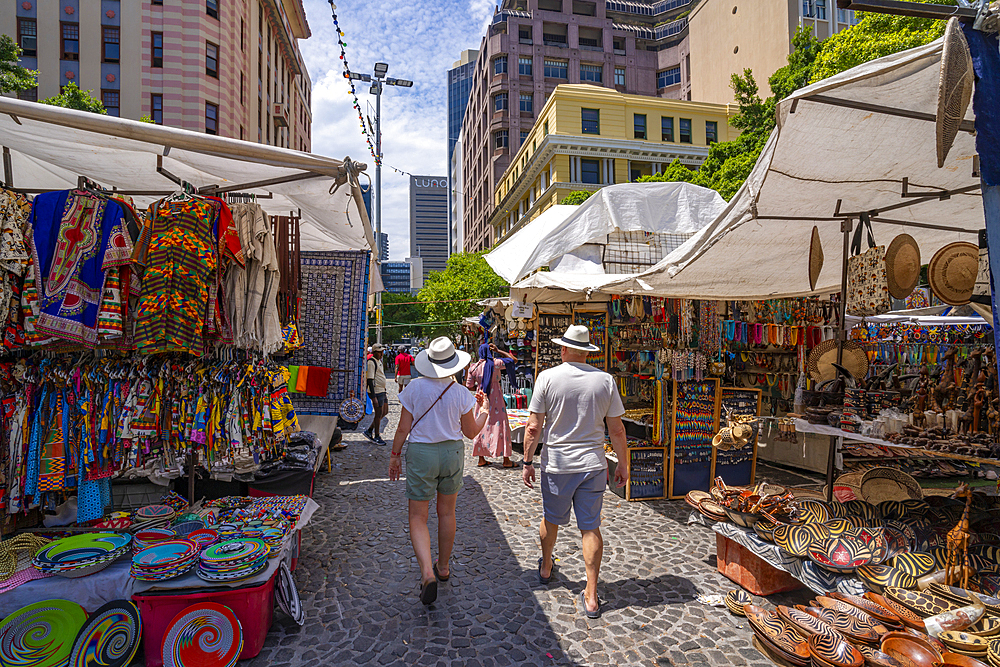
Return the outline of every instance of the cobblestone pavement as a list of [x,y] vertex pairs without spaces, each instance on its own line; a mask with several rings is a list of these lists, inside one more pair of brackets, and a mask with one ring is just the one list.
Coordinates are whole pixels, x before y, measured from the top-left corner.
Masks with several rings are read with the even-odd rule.
[[[302,553],[295,577],[308,619],[301,629],[279,611],[260,657],[247,664],[268,667],[366,664],[379,665],[656,665],[771,665],[751,644],[752,634],[745,620],[696,601],[697,594],[723,594],[735,586],[716,571],[716,535],[706,527],[685,524],[690,510],[682,501],[627,502],[608,492],[605,498],[603,532],[606,543],[599,590],[604,612],[600,620],[586,619],[579,598],[586,577],[576,528],[562,530],[555,551],[558,561],[554,581],[546,587],[538,584],[536,570],[540,550],[537,526],[542,514],[540,492],[523,487],[519,468],[475,467],[475,458],[467,458],[465,484],[458,501],[458,531],[449,582],[440,584],[438,601],[427,609],[417,599],[419,573],[408,538],[404,482],[387,481],[388,448],[368,443],[359,431],[345,433],[346,450],[333,454],[334,472],[320,474],[313,497],[322,505],[302,538]],[[392,391],[388,420],[395,425],[400,408]],[[759,469],[758,477],[772,479],[789,473]],[[787,596],[797,602],[807,599],[800,593]]]

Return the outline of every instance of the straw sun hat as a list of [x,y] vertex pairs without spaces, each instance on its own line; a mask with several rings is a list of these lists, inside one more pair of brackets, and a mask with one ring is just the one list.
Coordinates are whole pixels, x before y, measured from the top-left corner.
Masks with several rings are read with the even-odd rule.
[[824,263],[824,256],[821,244],[820,234],[817,226],[814,226],[812,230],[809,253],[809,278],[810,290],[814,290]]
[[893,239],[886,251],[885,257],[887,286],[891,296],[897,299],[904,299],[910,295],[918,283],[921,265],[919,248],[914,238],[907,234],[900,234]]
[[[817,344],[812,350],[808,359],[809,372],[812,379],[821,382],[837,378],[837,371],[833,364],[837,362],[837,340],[830,339]],[[854,379],[861,380],[867,376],[870,364],[869,358],[863,348],[857,343],[853,341],[845,341],[843,347],[842,366],[852,373]]]
[[979,269],[979,249],[976,245],[966,242],[954,242],[943,247],[932,257],[927,270],[927,277],[930,288],[941,301],[949,305],[958,306],[967,304],[971,299]]

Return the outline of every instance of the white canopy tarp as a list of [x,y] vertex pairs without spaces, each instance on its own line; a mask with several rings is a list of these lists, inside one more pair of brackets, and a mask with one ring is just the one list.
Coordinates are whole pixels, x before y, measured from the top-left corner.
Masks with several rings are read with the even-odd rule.
[[575,273],[543,272],[535,273],[512,285],[510,292],[511,298],[519,302],[532,303],[553,303],[587,301],[605,302],[610,296],[600,291],[601,286],[631,277],[623,274],[607,274],[599,275]]
[[[875,212],[872,223],[876,244],[887,245],[897,234],[908,233],[917,241],[925,264],[944,245],[959,240],[977,243],[976,231],[985,227],[980,191],[974,190],[942,200],[935,196],[911,207],[888,209],[915,200],[901,197],[903,179],[908,179],[910,192],[937,192],[978,186],[979,178],[973,175],[974,136],[960,131],[943,168],[937,168],[934,116],[936,111],[942,40],[930,44],[872,61],[799,90],[778,105],[778,124],[748,179],[721,216],[647,272],[604,289],[614,292],[711,299],[760,299],[840,292],[844,236],[838,214],[866,212]],[[812,225],[818,226],[826,260],[814,290],[809,289],[808,266]],[[880,107],[924,114],[922,120],[891,113]],[[935,225],[945,229],[905,226],[886,220]],[[966,118],[972,120],[971,106]]]
[[[267,181],[311,172],[315,177],[240,190],[260,195],[273,194],[273,199],[256,199],[269,214],[282,215],[301,210],[301,250],[370,250],[375,242],[363,203],[357,174],[365,165],[272,146],[257,144],[130,120],[0,97],[0,145],[9,148],[11,187],[29,189],[62,189],[76,187],[78,176],[86,176],[102,186],[127,191],[175,192],[181,187],[157,170],[157,156],[161,158],[162,168],[198,188],[213,185],[223,187]],[[134,196],[137,203],[146,204],[158,196]],[[373,271],[374,288],[381,289],[377,271]],[[333,194],[329,193],[338,181],[342,183]]]
[[[717,218],[725,208],[725,202],[716,191],[687,183],[628,183],[603,187],[579,206],[553,206],[513,234],[484,258],[499,275],[512,284],[539,268],[546,266],[588,244],[606,244],[608,234],[615,231],[692,234]],[[593,277],[593,270],[585,272]],[[582,262],[588,253],[582,253]]]

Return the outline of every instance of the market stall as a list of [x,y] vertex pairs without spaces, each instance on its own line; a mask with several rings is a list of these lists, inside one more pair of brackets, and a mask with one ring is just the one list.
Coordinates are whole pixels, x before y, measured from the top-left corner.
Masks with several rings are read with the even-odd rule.
[[[3,394],[0,501],[4,510],[0,599],[4,645],[51,652],[54,665],[76,651],[110,652],[111,664],[127,664],[144,636],[147,666],[166,661],[190,632],[217,632],[230,644],[219,649],[234,659],[259,653],[270,623],[274,600],[301,623],[292,576],[302,530],[317,506],[307,495],[199,500],[168,492],[161,503],[137,508],[111,506],[111,484],[138,476],[161,482],[187,475],[192,492],[195,475],[252,481],[256,472],[294,467],[292,458],[302,457],[310,484],[321,442],[294,454],[286,445],[300,429],[295,395],[335,404],[334,409],[302,411],[319,417],[316,430],[331,430],[339,404],[360,389],[365,306],[368,289],[381,289],[369,257],[373,244],[357,177],[365,165],[132,121],[0,98],[3,174],[0,202],[3,344],[0,384]],[[303,251],[340,270],[325,283],[302,281]],[[362,312],[330,326],[332,308],[320,295],[338,285],[348,306],[332,314]],[[329,347],[333,330],[335,358],[302,356],[303,349]],[[121,625],[124,642],[98,630],[108,617]],[[310,327],[313,320],[327,317],[322,333]],[[30,618],[49,629],[38,635]],[[296,364],[279,363],[289,353]]]

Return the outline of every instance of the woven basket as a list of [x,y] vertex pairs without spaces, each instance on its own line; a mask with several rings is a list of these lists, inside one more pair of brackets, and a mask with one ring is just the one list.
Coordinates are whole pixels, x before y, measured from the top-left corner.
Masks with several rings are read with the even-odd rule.
[[923,495],[922,490],[918,482],[910,475],[897,469],[888,467],[876,467],[865,472],[861,480],[861,498],[874,505],[887,500],[900,501],[911,499],[921,499]]
[[[849,472],[837,478],[834,483],[834,499],[844,502],[853,498],[841,498],[837,492],[839,486],[849,490],[857,500],[862,498],[861,485],[861,479],[864,472]],[[824,499],[828,491],[827,486],[823,486]]]

